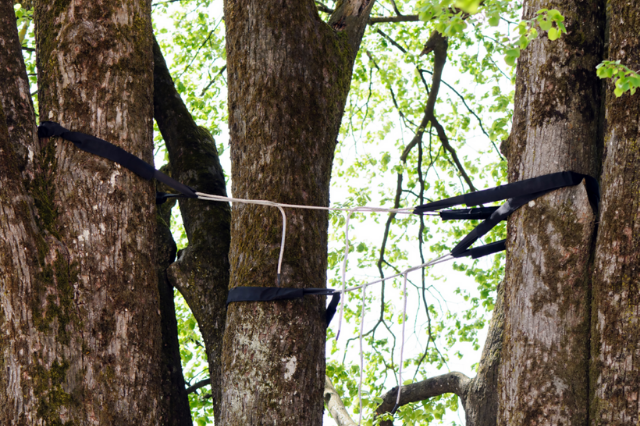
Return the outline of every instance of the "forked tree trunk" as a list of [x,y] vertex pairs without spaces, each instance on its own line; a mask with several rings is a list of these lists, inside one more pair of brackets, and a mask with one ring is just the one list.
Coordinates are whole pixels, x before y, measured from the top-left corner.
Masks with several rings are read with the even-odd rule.
[[[640,387],[640,263],[640,94],[631,95],[627,93],[618,99],[613,93],[614,85],[608,82],[606,98],[606,124],[602,183],[603,193],[600,222],[596,251],[593,291],[594,295],[594,311],[592,321],[592,361],[591,382],[593,389],[590,420],[592,425],[636,425],[640,420],[638,401]],[[610,0],[609,5],[610,20],[608,60],[618,60],[636,71],[640,62],[640,3],[622,0]]]
[[[568,424],[583,425],[587,422],[589,386],[588,379],[589,348],[590,294],[589,262],[594,235],[595,218],[589,203],[584,184],[552,192],[516,212],[508,222],[508,249],[505,280],[505,328],[499,380],[499,400],[498,425]],[[513,128],[508,143],[509,181],[513,182],[550,173],[569,170],[598,177],[599,84],[594,69],[600,61],[603,43],[604,10],[600,0],[526,0],[524,7],[524,19],[532,19],[540,8],[556,8],[565,15],[568,34],[553,43],[543,36],[535,40],[523,54],[518,63]]]
[[[325,206],[329,205],[329,183],[336,140],[350,82],[352,66],[373,2],[364,0],[343,2],[327,25],[320,20],[314,2],[310,0],[296,1],[226,0],[225,7],[228,77],[230,142],[232,163],[233,197],[270,200],[284,203]],[[290,301],[234,303],[229,306],[223,346],[221,425],[251,425],[268,424],[313,426],[322,424],[322,412],[325,369],[325,298],[309,297],[302,300]],[[234,203],[232,214],[230,259],[231,271],[230,288],[241,286],[275,286],[282,225],[280,214],[276,208]],[[291,209],[287,211],[287,240],[282,271],[281,287],[324,287],[326,281],[328,212]]]
[[[19,176],[19,162],[8,147],[5,120],[0,123],[0,141],[2,145],[0,247],[2,314],[2,374],[0,423],[37,425],[160,424],[160,319],[154,261],[155,206],[152,184],[104,159],[84,153],[62,139],[41,140],[42,149],[32,153],[34,176],[25,189]],[[102,137],[148,161],[152,162],[152,69],[150,1],[96,3],[76,0],[69,2],[36,2],[35,14],[39,80],[40,118],[57,121],[71,129]],[[24,146],[32,146],[35,135],[26,133]],[[35,129],[33,116],[27,128]]]

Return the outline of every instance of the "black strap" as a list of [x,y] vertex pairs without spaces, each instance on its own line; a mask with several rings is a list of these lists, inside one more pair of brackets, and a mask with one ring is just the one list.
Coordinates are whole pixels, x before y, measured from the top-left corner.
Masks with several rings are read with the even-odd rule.
[[446,220],[483,220],[489,218],[498,208],[498,206],[492,206],[490,207],[485,207],[466,209],[445,210],[440,212],[441,219]]
[[464,251],[463,252],[452,256],[457,258],[470,256],[473,259],[475,259],[506,250],[506,240],[501,240],[489,244],[474,248],[469,249]]
[[321,295],[332,296],[332,300],[326,310],[325,319],[327,328],[335,313],[342,293],[336,292],[332,289],[310,288],[290,288],[268,287],[235,287],[230,290],[228,295],[227,304],[234,302],[245,302],[287,300],[301,299],[306,295]]
[[480,191],[470,193],[450,198],[429,203],[419,206],[414,209],[414,214],[420,214],[424,212],[436,211],[445,208],[463,204],[469,206],[473,206],[539,192],[558,189],[564,187],[577,185],[584,179],[586,180],[588,195],[592,207],[596,212],[599,201],[599,187],[597,182],[593,177],[586,175],[569,171],[555,173],[541,176]]
[[57,123],[49,121],[43,121],[38,128],[38,137],[43,138],[58,136],[73,143],[78,148],[89,153],[97,155],[115,162],[130,170],[145,179],[149,180],[156,179],[181,193],[181,195],[161,193],[156,194],[156,204],[162,204],[167,198],[177,196],[183,196],[191,198],[197,198],[195,191],[191,188],[175,180],[163,173],[157,170],[151,165],[132,154],[106,141],[93,136],[77,132],[71,132]]
[[460,204],[475,205],[502,200],[508,198],[506,202],[500,207],[485,207],[473,209],[464,209],[439,212],[442,219],[485,219],[454,247],[451,253],[454,257],[470,256],[477,258],[506,249],[504,241],[495,243],[469,250],[470,246],[487,233],[500,222],[507,219],[510,214],[529,202],[559,188],[576,185],[584,180],[590,204],[595,215],[597,215],[600,198],[599,186],[597,180],[590,176],[568,171],[544,175],[539,177],[497,187],[430,203],[416,207],[414,213],[419,214]]

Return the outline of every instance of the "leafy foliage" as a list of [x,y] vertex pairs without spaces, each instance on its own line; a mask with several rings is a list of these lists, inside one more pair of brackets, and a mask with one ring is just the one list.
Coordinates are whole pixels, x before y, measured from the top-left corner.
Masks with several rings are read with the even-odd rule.
[[613,79],[615,86],[614,92],[617,97],[621,97],[625,93],[629,91],[631,95],[634,95],[636,90],[640,87],[640,74],[630,69],[619,61],[603,61],[597,68],[597,75],[602,79],[609,78]]

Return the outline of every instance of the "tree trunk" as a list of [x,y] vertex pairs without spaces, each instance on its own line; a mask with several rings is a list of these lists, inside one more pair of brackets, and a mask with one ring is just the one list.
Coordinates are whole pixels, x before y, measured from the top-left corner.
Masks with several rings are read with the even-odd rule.
[[[169,280],[184,296],[197,321],[204,340],[208,361],[212,388],[214,415],[219,417],[220,385],[220,366],[229,280],[230,209],[228,203],[203,201],[195,199],[180,199],[180,208],[189,243],[188,247],[180,253],[179,259],[168,269]],[[169,155],[173,176],[180,181],[204,193],[226,196],[226,186],[223,171],[219,161],[214,139],[206,129],[197,126],[176,90],[159,46],[154,42],[154,115],[164,139]]]
[[[295,2],[247,0],[227,0],[225,4],[230,140],[234,197],[271,200],[284,203],[327,206],[329,202],[329,183],[336,140],[350,82],[352,66],[373,2],[366,0],[343,2],[327,25],[319,19],[314,2],[309,0]],[[290,301],[234,303],[229,306],[223,345],[220,416],[222,425],[321,425],[325,368],[325,343],[324,298],[308,297],[303,300]],[[275,286],[282,225],[278,209],[237,203],[232,210],[230,261],[231,269],[230,286]],[[288,228],[281,283],[282,287],[324,287],[326,282],[328,212],[290,209],[287,213]]]
[[[592,320],[592,362],[591,381],[593,388],[593,397],[591,405],[591,425],[636,425],[640,420],[638,405],[638,394],[640,390],[640,351],[640,326],[639,322],[640,302],[640,153],[638,144],[640,129],[640,94],[626,94],[619,98],[613,94],[614,85],[609,81],[606,97],[606,118],[602,189],[601,217],[596,250],[593,291],[594,295],[594,312]],[[611,23],[609,34],[609,60],[617,60],[633,69],[637,69],[640,62],[640,3],[621,0],[612,0],[608,3]]]
[[[594,216],[583,184],[552,192],[516,212],[508,222],[508,249],[505,279],[505,327],[502,360],[499,377],[499,404],[498,423],[503,425],[536,424],[585,425],[588,413],[588,386],[590,295],[589,264],[594,231]],[[550,173],[569,170],[598,177],[599,84],[594,69],[600,61],[603,43],[604,11],[599,0],[527,0],[524,7],[524,19],[532,19],[540,8],[556,8],[565,15],[568,34],[553,43],[543,36],[534,41],[522,55],[518,63],[513,128],[508,142],[509,180],[513,182]]]
[[[192,426],[192,420],[182,367],[174,298],[174,292],[167,273],[167,269],[175,260],[177,247],[171,233],[170,226],[171,209],[176,204],[176,200],[169,200],[157,208],[156,247],[157,245],[156,271],[158,278],[159,303],[161,315],[163,371],[162,375],[163,397],[163,426]],[[158,190],[162,192],[169,192],[164,185],[158,184]],[[168,167],[163,167],[163,173],[170,174]]]
[[[0,261],[2,265],[2,329],[7,337],[2,343],[3,362],[7,372],[0,395],[2,401],[1,424],[85,424],[152,425],[160,423],[161,386],[160,379],[160,317],[154,259],[155,206],[152,184],[102,158],[84,153],[62,139],[43,140],[40,152],[34,152],[34,177],[27,188],[35,206],[37,230],[30,212],[31,202],[17,176],[19,160],[12,159],[3,133],[2,148],[2,207]],[[40,117],[60,122],[65,127],[106,139],[151,163],[152,159],[152,67],[150,1],[99,3],[77,0],[70,2],[36,2],[35,13],[39,82]]]
[[35,124],[34,111],[26,69],[23,58],[12,0],[0,0],[0,65],[0,82],[0,101],[3,107],[11,144],[15,153],[18,168],[23,174],[25,178],[33,179],[33,161],[34,155],[39,149]]

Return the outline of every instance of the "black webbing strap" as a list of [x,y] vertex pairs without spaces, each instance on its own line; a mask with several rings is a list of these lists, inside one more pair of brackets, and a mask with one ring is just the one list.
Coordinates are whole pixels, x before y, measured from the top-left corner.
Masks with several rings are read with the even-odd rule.
[[335,313],[340,299],[340,293],[336,292],[332,289],[308,288],[290,288],[268,287],[235,287],[230,290],[228,295],[227,304],[234,302],[246,302],[288,300],[300,299],[307,295],[321,295],[332,296],[332,300],[326,310],[325,317],[327,328]]
[[461,253],[452,256],[457,258],[462,257],[471,256],[472,259],[477,259],[481,257],[500,252],[506,250],[506,240],[501,240],[495,242],[478,247],[465,250]]
[[418,214],[425,212],[436,211],[445,208],[463,204],[469,206],[473,206],[539,192],[553,190],[564,187],[578,185],[584,178],[586,181],[590,204],[596,211],[599,200],[599,191],[597,182],[593,177],[569,171],[565,171],[541,176],[480,191],[478,191],[422,205],[415,208],[413,213]]
[[[485,220],[481,223],[453,248],[451,254],[455,257],[470,256],[477,258],[500,251],[505,249],[504,241],[493,243],[487,246],[469,250],[469,248],[473,243],[486,234],[501,221],[507,219],[510,214],[529,202],[559,188],[576,185],[585,180],[589,202],[593,211],[597,215],[600,198],[599,186],[597,180],[590,176],[568,171],[546,175],[489,189],[434,202],[419,206],[414,209],[415,214],[432,211],[460,204],[475,205],[507,199],[503,206],[472,209],[464,209],[440,212],[442,219],[479,219],[484,217]],[[488,209],[494,209],[493,213]]]
[[489,207],[482,207],[478,208],[464,209],[446,210],[439,213],[440,217],[444,220],[483,220],[489,218],[498,208],[498,206],[493,206]]
[[41,138],[47,138],[57,136],[62,138],[71,142],[78,148],[86,152],[97,155],[115,162],[128,169],[145,179],[150,180],[155,179],[180,192],[180,195],[176,194],[157,193],[156,200],[156,204],[162,204],[167,198],[172,197],[183,196],[191,198],[197,198],[195,191],[191,188],[175,180],[163,173],[157,170],[152,166],[134,155],[127,152],[121,148],[99,138],[79,132],[72,132],[57,123],[49,121],[43,121],[38,128],[38,136]]

